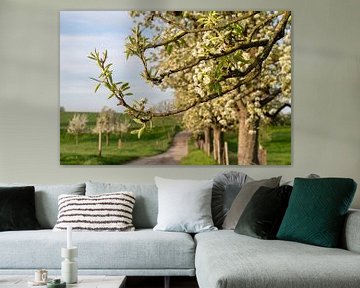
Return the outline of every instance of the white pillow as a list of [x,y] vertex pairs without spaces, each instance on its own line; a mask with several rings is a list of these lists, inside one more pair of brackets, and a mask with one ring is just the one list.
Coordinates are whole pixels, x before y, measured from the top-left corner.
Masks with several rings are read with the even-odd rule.
[[158,189],[158,211],[157,224],[154,228],[154,230],[183,232],[194,233],[217,230],[213,222],[211,212],[211,204],[213,180],[204,180],[200,181],[192,180],[184,180],[166,179],[158,177],[155,177],[155,182]]
[[59,196],[58,200],[59,210],[57,222],[53,230],[57,231],[66,230],[67,226],[71,225],[74,231],[133,231],[134,227],[132,221],[132,214],[135,201],[135,195],[131,192],[123,191],[125,192],[106,193],[98,195],[85,196],[71,195],[64,194]]

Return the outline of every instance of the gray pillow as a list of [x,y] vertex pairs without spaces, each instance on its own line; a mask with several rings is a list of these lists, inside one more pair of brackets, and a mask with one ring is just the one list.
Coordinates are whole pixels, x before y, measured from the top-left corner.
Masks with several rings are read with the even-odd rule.
[[250,200],[257,190],[262,186],[272,188],[278,187],[280,182],[281,176],[272,178],[249,182],[243,185],[237,196],[233,202],[230,209],[227,214],[222,225],[223,229],[234,230],[239,219]]
[[[81,195],[85,195],[85,182],[80,184],[75,184],[53,185],[42,185],[26,184],[25,186],[35,186],[35,201],[36,217],[42,229],[52,229],[55,225],[57,220],[58,212],[58,197],[62,194]],[[20,183],[12,184],[4,184],[0,183],[0,186],[8,187],[11,186],[24,186],[24,184],[18,184]]]
[[211,202],[213,220],[216,227],[221,228],[225,218],[233,202],[240,190],[244,183],[254,180],[248,176],[244,173],[235,171],[229,171],[217,174],[214,179],[214,183],[212,191],[212,204]]
[[216,230],[218,229],[214,227],[211,215],[211,200],[213,180],[204,180],[200,181],[192,180],[184,180],[166,179],[158,177],[155,177],[155,182],[158,189],[158,200],[159,210],[157,220],[157,224],[153,230],[195,233]]
[[158,197],[157,188],[155,184],[145,184],[113,183],[91,182],[86,182],[86,196],[97,195],[105,193],[117,192],[122,191],[129,191],[133,192],[136,198],[135,204],[133,212],[133,223],[136,229],[143,228],[153,228],[156,224],[157,217],[158,211]]
[[[312,173],[308,175],[304,178],[315,179],[319,178],[321,177],[317,174]],[[284,182],[282,185],[285,185],[294,186],[294,179],[292,179],[292,180]]]

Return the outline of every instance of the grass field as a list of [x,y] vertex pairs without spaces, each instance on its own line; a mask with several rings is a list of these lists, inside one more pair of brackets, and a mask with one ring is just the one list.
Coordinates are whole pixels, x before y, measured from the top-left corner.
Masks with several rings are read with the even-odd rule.
[[212,158],[206,155],[203,150],[198,149],[195,145],[194,141],[191,141],[191,143],[189,143],[189,151],[188,155],[181,160],[181,164],[184,165],[217,165],[216,161]]
[[[260,135],[260,143],[267,151],[267,165],[291,165],[291,126],[267,126],[262,128]],[[196,148],[194,144],[191,144],[189,151],[189,155],[182,160],[182,164],[187,165],[218,165],[212,158],[207,156],[203,151]],[[229,132],[225,134],[225,139],[228,143],[229,155],[229,165],[237,165],[237,134],[234,132]]]
[[[259,141],[262,147],[267,150],[267,165],[291,165],[291,126],[264,126],[260,132],[260,136]],[[227,133],[224,140],[228,142],[229,152],[229,161],[230,165],[237,165],[237,133]]]
[[[129,133],[123,134],[121,142],[121,148],[118,148],[118,141],[121,136],[110,134],[109,143],[106,147],[105,138],[103,134],[103,142],[102,157],[98,157],[98,134],[94,134],[90,132],[95,126],[98,113],[87,113],[89,132],[79,136],[79,144],[75,145],[75,136],[71,135],[66,132],[68,124],[74,113],[70,112],[62,112],[60,115],[60,163],[64,165],[112,165],[123,164],[128,161],[141,157],[155,155],[163,152],[167,150],[171,142],[172,138],[180,129],[176,118],[169,118],[165,119],[161,118],[155,119],[153,124],[153,129],[147,129],[140,139],[135,135]],[[132,121],[129,131],[139,128],[139,125]],[[124,122],[126,115],[119,115]]]
[[[98,113],[86,113],[88,118],[88,132],[79,136],[79,144],[75,145],[75,136],[71,135],[66,132],[69,121],[75,113],[69,112],[62,112],[60,115],[60,163],[63,165],[115,165],[124,164],[129,161],[141,157],[151,156],[162,153],[168,149],[175,134],[181,130],[178,117],[158,118],[154,119],[154,125],[153,129],[147,129],[139,140],[136,135],[130,134],[131,130],[139,128],[135,122],[129,120],[131,124],[129,132],[123,135],[121,140],[121,148],[118,147],[118,142],[120,135],[110,135],[108,147],[106,146],[105,139],[105,135],[103,135],[103,142],[102,157],[98,157],[98,135],[90,132],[95,126]],[[291,126],[265,126],[260,133],[260,143],[267,151],[267,165],[291,165]],[[189,154],[181,161],[180,165],[216,165],[216,163],[212,158],[207,156],[203,151],[196,148],[193,141],[189,145]],[[231,165],[237,165],[237,133],[233,132],[225,133],[225,139],[228,143],[229,151],[229,161]],[[127,116],[122,114],[118,116],[124,121]]]
[[267,126],[261,131],[260,136],[260,143],[267,151],[267,165],[291,165],[291,126]]

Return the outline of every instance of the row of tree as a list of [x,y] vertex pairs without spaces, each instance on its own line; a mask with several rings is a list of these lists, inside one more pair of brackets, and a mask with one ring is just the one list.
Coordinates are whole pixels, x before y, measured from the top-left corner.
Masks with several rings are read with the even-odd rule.
[[153,117],[166,116],[182,113],[184,126],[195,133],[204,134],[204,149],[210,154],[211,142],[215,154],[221,159],[224,150],[223,133],[234,129],[238,129],[238,165],[259,164],[259,128],[275,117],[286,107],[291,107],[291,13],[287,11],[210,11],[206,12],[196,11],[155,11],[139,12],[135,11],[130,13],[136,23],[126,44],[126,56],[139,58],[144,68],[142,75],[145,80],[164,89],[172,88],[175,92],[175,100],[162,110],[147,107],[147,98],[132,102],[129,83],[117,82],[113,80],[112,64],[107,62],[107,50],[101,54],[97,51],[90,53],[89,58],[95,61],[100,68],[101,74],[94,80],[98,82],[95,91],[102,85],[110,91],[109,98],[115,97],[118,101],[118,105],[124,107],[129,115],[145,125],[150,122]]
[[78,141],[79,135],[89,132],[93,133],[98,134],[98,156],[102,157],[101,156],[102,152],[102,135],[105,134],[106,144],[108,147],[110,134],[114,134],[119,136],[118,143],[119,148],[121,145],[123,134],[125,134],[129,131],[130,125],[129,121],[122,121],[117,113],[113,110],[107,107],[104,107],[99,114],[96,120],[96,125],[91,129],[87,126],[88,122],[87,114],[81,114],[75,113],[69,121],[67,133],[71,134],[75,136],[76,145],[78,145]]

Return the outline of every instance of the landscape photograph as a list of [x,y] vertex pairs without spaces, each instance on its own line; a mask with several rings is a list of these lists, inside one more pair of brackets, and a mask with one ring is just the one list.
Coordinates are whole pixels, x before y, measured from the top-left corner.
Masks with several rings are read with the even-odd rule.
[[291,11],[265,11],[60,11],[60,165],[292,165],[292,109],[291,74],[292,58]]

